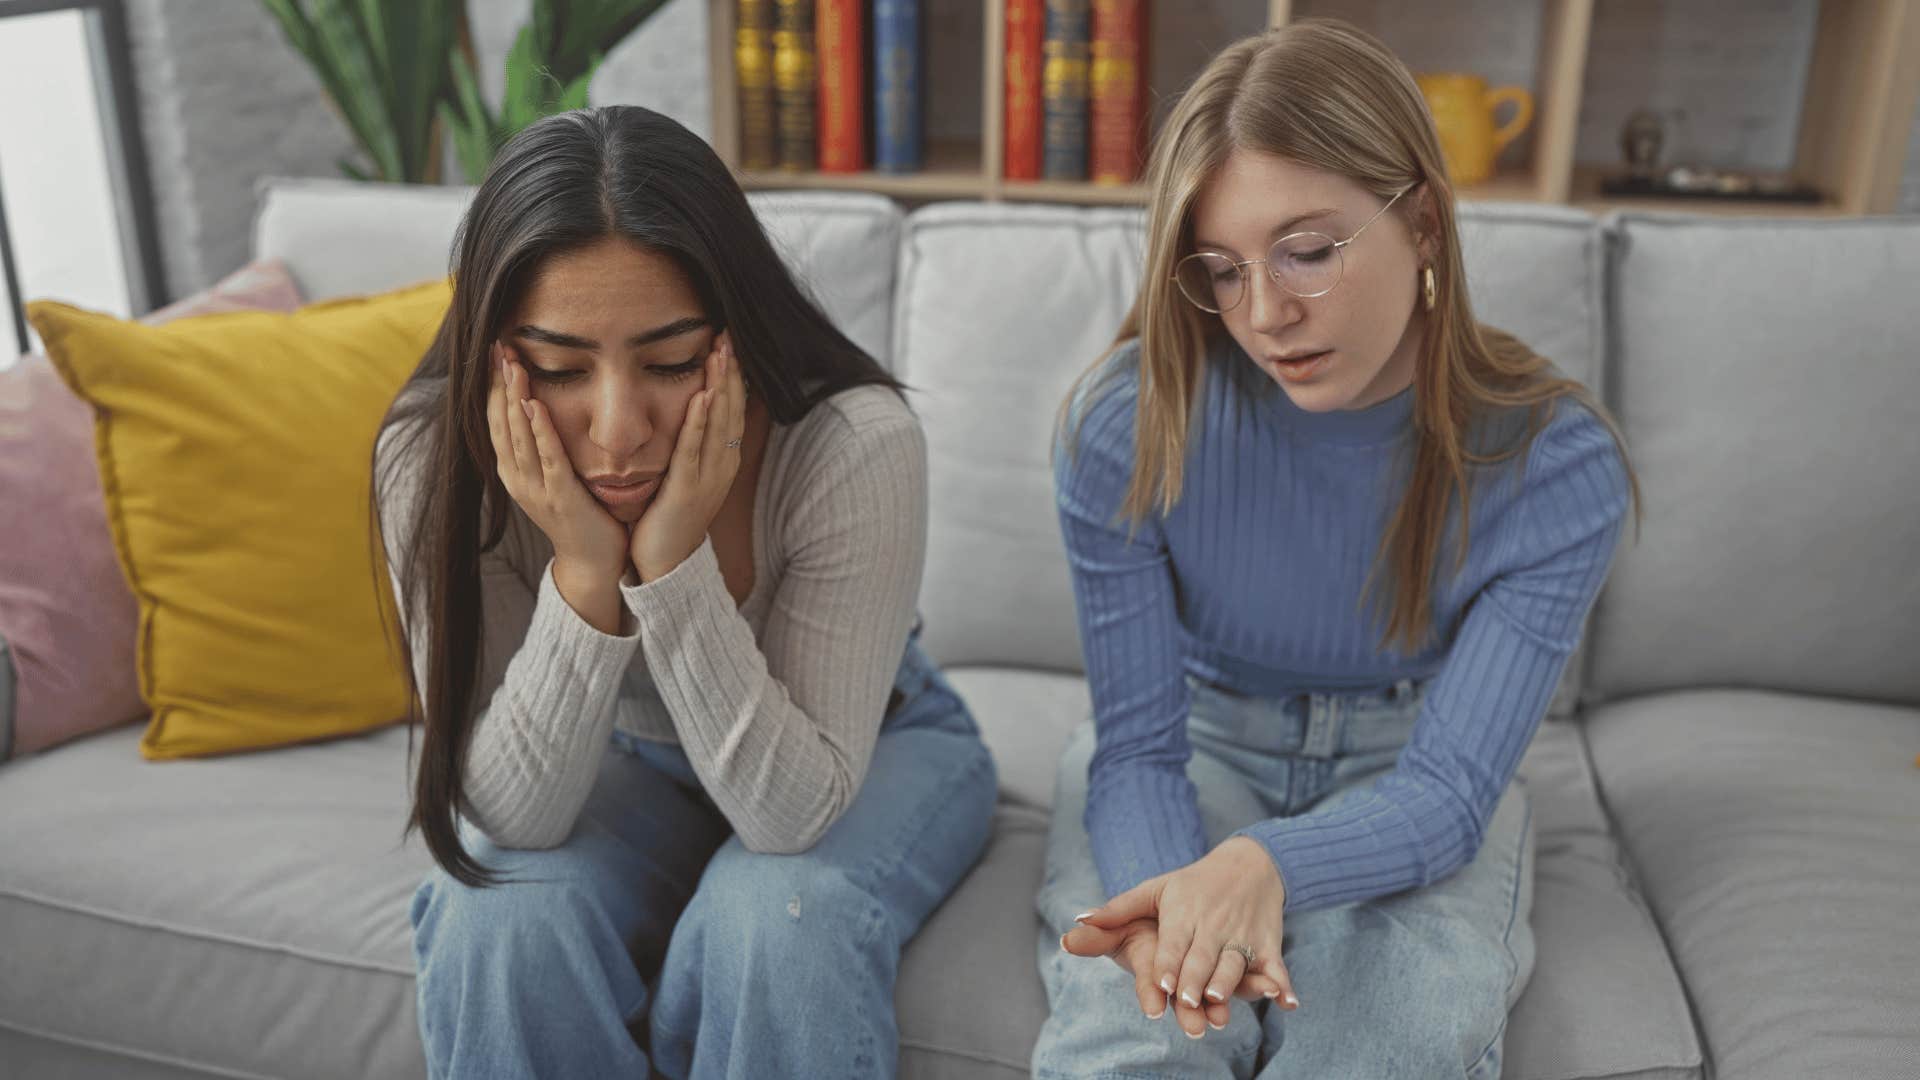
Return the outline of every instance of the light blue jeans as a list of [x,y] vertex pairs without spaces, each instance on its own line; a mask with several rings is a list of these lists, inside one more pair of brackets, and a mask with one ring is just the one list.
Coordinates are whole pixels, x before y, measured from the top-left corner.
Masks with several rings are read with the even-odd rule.
[[[1040,911],[1039,963],[1051,1009],[1032,1061],[1038,1080],[1072,1077],[1259,1077],[1263,1080],[1396,1077],[1493,1079],[1499,1075],[1506,1018],[1532,972],[1534,945],[1530,927],[1533,857],[1528,798],[1518,781],[1504,794],[1476,858],[1453,875],[1424,888],[1286,917],[1282,953],[1302,1003],[1296,1012],[1233,1000],[1228,1028],[1189,1040],[1169,1011],[1157,1022],[1142,1015],[1131,976],[1110,960],[1076,958],[1059,950],[1058,940],[1078,915],[1106,900],[1082,821],[1094,732],[1089,721],[1075,733],[1060,765]],[[1187,772],[1196,786],[1209,843],[1217,844],[1252,821],[1330,806],[1391,768],[1412,730],[1424,689],[1407,681],[1376,693],[1247,699],[1190,679],[1194,692],[1188,727],[1194,753]]]
[[984,851],[997,787],[994,768],[967,707],[911,639],[894,686],[902,698],[885,720],[865,781],[850,808],[809,851],[789,856],[750,853],[705,794],[681,749],[618,734],[572,837],[554,850],[506,850],[465,827],[469,850],[513,883],[475,890],[437,870],[419,887],[412,904],[421,1033],[431,1076],[476,1080],[499,1077],[735,1077],[887,1077],[897,1065],[894,981],[901,948]]

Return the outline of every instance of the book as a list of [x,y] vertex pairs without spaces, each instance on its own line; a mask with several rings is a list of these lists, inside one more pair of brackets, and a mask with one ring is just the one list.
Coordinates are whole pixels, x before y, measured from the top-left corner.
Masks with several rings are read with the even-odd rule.
[[1005,38],[1005,99],[1003,171],[1007,179],[1038,179],[1041,174],[1043,107],[1041,74],[1044,0],[1007,0]]
[[873,35],[874,169],[896,173],[918,171],[923,158],[921,102],[922,59],[920,46],[922,17],[920,0],[873,0]]
[[818,100],[819,166],[822,172],[848,173],[864,170],[866,160],[863,27],[863,0],[819,0],[816,9],[815,41],[818,60],[817,96]]
[[772,29],[772,0],[737,0],[737,20],[734,51],[740,122],[740,165],[744,170],[771,169],[776,159]]
[[1139,179],[1144,146],[1145,70],[1145,0],[1092,0],[1089,82],[1089,152],[1091,180],[1100,184],[1127,184]]
[[814,169],[816,159],[815,110],[816,59],[813,38],[814,0],[775,0],[775,20],[773,34],[774,76],[777,128],[777,164],[782,170],[801,171]]
[[1090,20],[1088,0],[1047,0],[1043,50],[1043,97],[1044,103],[1043,174],[1046,179],[1085,180],[1087,175],[1087,124]]

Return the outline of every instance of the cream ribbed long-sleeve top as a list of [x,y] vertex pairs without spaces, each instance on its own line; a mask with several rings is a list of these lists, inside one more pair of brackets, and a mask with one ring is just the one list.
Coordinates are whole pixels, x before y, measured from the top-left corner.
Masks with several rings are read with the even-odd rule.
[[[926,544],[926,449],[920,423],[893,390],[863,385],[829,397],[794,424],[773,426],[753,499],[753,590],[736,608],[709,540],[676,569],[650,583],[620,586],[625,610],[620,635],[601,634],[567,604],[553,583],[551,544],[529,517],[513,506],[502,543],[481,557],[483,650],[474,699],[480,706],[465,765],[466,815],[498,845],[520,848],[555,847],[568,837],[594,783],[613,728],[682,746],[707,792],[750,850],[789,853],[809,848],[852,802],[865,774],[914,615]],[[394,427],[383,433],[377,452],[380,515],[390,566],[403,566],[423,469],[392,457],[424,448]],[[417,680],[425,686],[428,651],[425,625],[405,626]]]

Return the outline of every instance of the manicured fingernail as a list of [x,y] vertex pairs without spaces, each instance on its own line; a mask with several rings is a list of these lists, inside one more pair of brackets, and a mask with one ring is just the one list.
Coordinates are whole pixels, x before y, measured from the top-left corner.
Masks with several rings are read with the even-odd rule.
[[1161,990],[1168,995],[1172,995],[1174,991],[1173,982],[1171,976],[1163,976],[1158,984]]
[[1296,996],[1290,991],[1285,994],[1283,999],[1286,1005],[1290,1008],[1298,1008],[1299,1002]]
[[1215,988],[1209,988],[1206,992],[1207,998],[1217,1003],[1226,1001],[1225,995]]
[[1164,1007],[1161,1011],[1147,1014],[1148,1018],[1156,1021],[1162,1019],[1165,1014]]
[[1060,938],[1060,947],[1062,951],[1067,951],[1066,936],[1064,933]]
[[1214,1024],[1209,1018],[1208,1025],[1212,1030],[1218,1031],[1225,1030],[1227,1025],[1221,1024]]
[[1186,1032],[1183,1027],[1183,1033],[1185,1033],[1189,1039],[1197,1040],[1203,1037],[1204,1032]]
[[1075,916],[1073,920],[1077,923],[1083,923],[1090,918],[1091,918],[1094,912],[1088,911]]
[[1200,1005],[1199,1000],[1189,991],[1182,991],[1180,995],[1181,1001],[1191,1008],[1199,1009]]

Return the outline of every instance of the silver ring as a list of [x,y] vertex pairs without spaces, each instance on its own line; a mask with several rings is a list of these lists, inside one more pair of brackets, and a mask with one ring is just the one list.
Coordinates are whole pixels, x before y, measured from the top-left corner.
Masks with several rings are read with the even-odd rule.
[[742,445],[742,440],[738,438],[728,440],[724,445],[728,448],[740,448]]
[[1230,942],[1222,946],[1222,953],[1231,952],[1237,953],[1243,957],[1249,969],[1257,966],[1257,957],[1255,951],[1250,947],[1242,944]]

